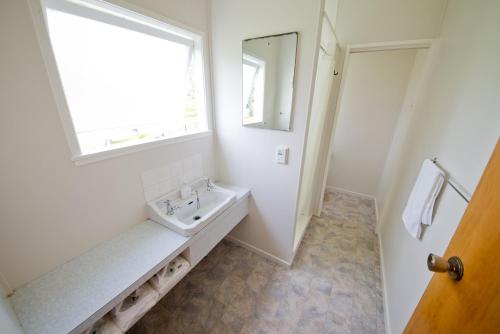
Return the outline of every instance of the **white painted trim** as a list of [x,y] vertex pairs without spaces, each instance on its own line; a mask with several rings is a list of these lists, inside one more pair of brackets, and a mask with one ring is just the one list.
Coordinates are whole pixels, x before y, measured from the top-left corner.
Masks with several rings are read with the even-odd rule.
[[30,0],[28,2],[30,7],[38,42],[45,65],[49,81],[54,98],[56,106],[69,147],[72,155],[78,155],[81,153],[74,126],[65,97],[62,83],[58,72],[54,54],[53,53],[46,25],[46,20],[43,8],[42,9],[40,0]]
[[290,261],[290,266],[292,265],[294,261],[299,248],[302,242],[304,236],[312,217],[311,217],[306,224],[306,226],[301,234],[301,235],[296,245],[294,240],[294,245],[291,262]]
[[[78,16],[103,23],[120,27],[159,38],[164,39],[190,47],[194,47],[194,38],[190,37],[186,37],[186,33],[182,34],[175,34],[170,31],[178,31],[179,28],[168,25],[164,22],[160,22],[147,16],[138,14],[132,11],[126,10],[119,6],[109,4],[98,0],[96,1],[85,0],[75,1],[47,0],[42,0],[46,8],[52,9],[69,14]],[[129,20],[130,16],[135,20]],[[122,15],[116,15],[117,12]]]
[[[307,216],[306,221],[307,221],[304,228],[301,233],[297,242],[296,244],[294,238],[294,242],[293,253],[291,263],[293,263],[293,261],[297,252],[297,251],[299,248],[306,231],[312,219],[312,215],[308,217]],[[295,235],[297,232],[298,231],[295,231]],[[298,219],[297,220],[298,222]]]
[[228,235],[225,239],[238,245],[246,249],[264,257],[280,265],[282,265],[288,268],[291,267],[292,264],[263,250],[238,239]]
[[[321,44],[321,34],[323,21],[324,1],[322,1],[320,7],[317,18],[316,33],[316,39],[314,45],[314,55],[312,65],[311,82],[309,88],[309,99],[307,109],[306,123],[304,137],[302,141],[302,146],[300,162],[299,177],[295,200],[295,204],[293,227],[293,232],[291,238],[291,254],[293,258],[293,253],[297,223],[299,213],[300,197],[301,191],[303,191],[302,186],[302,181],[304,172],[307,141],[308,136],[310,119],[316,80],[316,75],[319,56],[319,52]],[[293,124],[290,130],[293,131]],[[293,112],[291,117],[294,117]]]
[[111,150],[94,153],[78,156],[74,156],[72,159],[77,166],[79,166],[104,160],[134,153],[160,147],[199,139],[212,136],[212,131],[203,131],[203,132],[160,140],[137,144],[136,145],[113,149]]
[[[337,125],[338,118],[338,114],[341,106],[343,94],[345,87],[345,77],[346,77],[349,60],[350,52],[349,46],[344,50],[339,46],[340,52],[336,54],[343,60],[339,64],[341,68],[339,72],[340,78],[340,82],[337,94],[338,94],[334,108],[334,114],[331,127],[331,132],[327,151],[327,156],[325,168],[324,172],[323,187],[323,196],[328,189],[332,190],[332,187],[327,185],[328,174],[329,172],[331,160],[333,144],[334,139]],[[322,210],[323,206],[323,197],[321,197],[320,202],[320,206],[317,210]],[[338,39],[336,43],[341,43]]]
[[359,44],[352,44],[348,45],[348,53],[370,52],[377,51],[397,50],[406,49],[413,49],[430,48],[435,39],[420,39],[418,40],[412,40],[394,41],[382,42]]
[[329,186],[329,184],[326,188],[330,191],[335,191],[342,192],[354,195],[361,197],[372,199],[375,199],[374,196],[366,194],[348,190],[346,189],[334,186]]
[[391,334],[390,325],[390,317],[388,305],[387,286],[385,276],[385,268],[383,252],[381,236],[380,233],[378,236],[380,264],[380,270],[382,286],[383,296],[384,317],[385,333],[387,334]]
[[[337,116],[339,109],[339,104],[342,81],[342,72],[337,72],[339,82],[333,82],[328,103],[331,109],[330,117],[327,117],[326,121],[329,125],[329,131],[325,130],[322,137],[323,145],[326,145],[326,158],[319,162],[322,163],[319,173],[323,173],[323,179],[321,183],[321,193],[319,200],[316,204],[315,212],[316,216],[320,216],[323,209],[324,199],[327,183],[331,158],[332,140],[335,132],[336,124],[338,118]],[[334,68],[342,68],[344,60],[342,50],[339,45],[339,42],[337,38]],[[331,100],[335,98],[335,103]]]
[[155,20],[167,25],[177,32],[182,32],[192,37],[200,49],[202,56],[202,73],[206,114],[207,130],[195,134],[138,144],[127,147],[114,149],[107,151],[82,155],[75,129],[67,103],[62,83],[60,78],[47,29],[45,16],[40,0],[28,0],[38,42],[45,65],[56,106],[69,147],[72,155],[72,159],[77,166],[157,147],[205,137],[211,136],[214,130],[214,122],[212,101],[213,97],[210,66],[210,50],[207,32],[198,30],[181,23],[138,6],[133,5],[121,0],[107,0],[102,3],[108,3]]

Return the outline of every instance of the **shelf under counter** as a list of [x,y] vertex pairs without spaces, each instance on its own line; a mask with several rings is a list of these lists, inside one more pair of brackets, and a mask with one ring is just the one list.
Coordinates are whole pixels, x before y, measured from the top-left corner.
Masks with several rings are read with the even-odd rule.
[[191,259],[193,267],[233,228],[248,214],[248,198],[250,190],[233,186],[223,185],[236,192],[236,201],[201,231],[192,237],[186,237],[150,220],[139,224],[66,263],[59,266],[50,272],[20,288],[9,298],[23,329],[27,334],[36,333],[44,334],[71,333],[81,333],[106,314],[121,301],[145,282],[177,256],[184,252],[189,256],[197,255]]

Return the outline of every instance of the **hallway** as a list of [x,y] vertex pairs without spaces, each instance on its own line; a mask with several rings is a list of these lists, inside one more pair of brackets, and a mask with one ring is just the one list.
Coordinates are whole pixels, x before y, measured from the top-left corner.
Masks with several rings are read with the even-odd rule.
[[313,219],[307,230],[292,267],[288,269],[224,240],[204,259],[170,292],[131,329],[129,333],[311,333],[384,333],[384,320],[379,258],[378,238],[375,232],[375,208],[372,200],[340,192],[327,192],[322,217]]

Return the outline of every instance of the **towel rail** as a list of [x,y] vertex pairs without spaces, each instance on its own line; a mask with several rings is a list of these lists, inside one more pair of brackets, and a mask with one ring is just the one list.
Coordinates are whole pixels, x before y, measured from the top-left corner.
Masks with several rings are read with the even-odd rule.
[[445,180],[458,194],[461,197],[468,203],[469,203],[471,197],[465,189],[460,190],[464,188],[458,184],[449,174],[449,173],[444,170],[438,163],[436,157],[430,160],[439,167],[445,172],[446,176]]

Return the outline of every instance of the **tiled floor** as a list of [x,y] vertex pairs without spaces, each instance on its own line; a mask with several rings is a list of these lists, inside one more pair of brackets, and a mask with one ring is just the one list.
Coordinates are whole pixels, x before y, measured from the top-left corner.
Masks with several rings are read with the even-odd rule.
[[171,291],[131,329],[129,333],[333,333],[384,333],[384,326],[377,237],[374,232],[375,218],[373,201],[344,193],[336,192],[326,194],[324,213],[321,218],[314,218],[308,227],[292,268],[284,268],[227,241],[222,242]]

